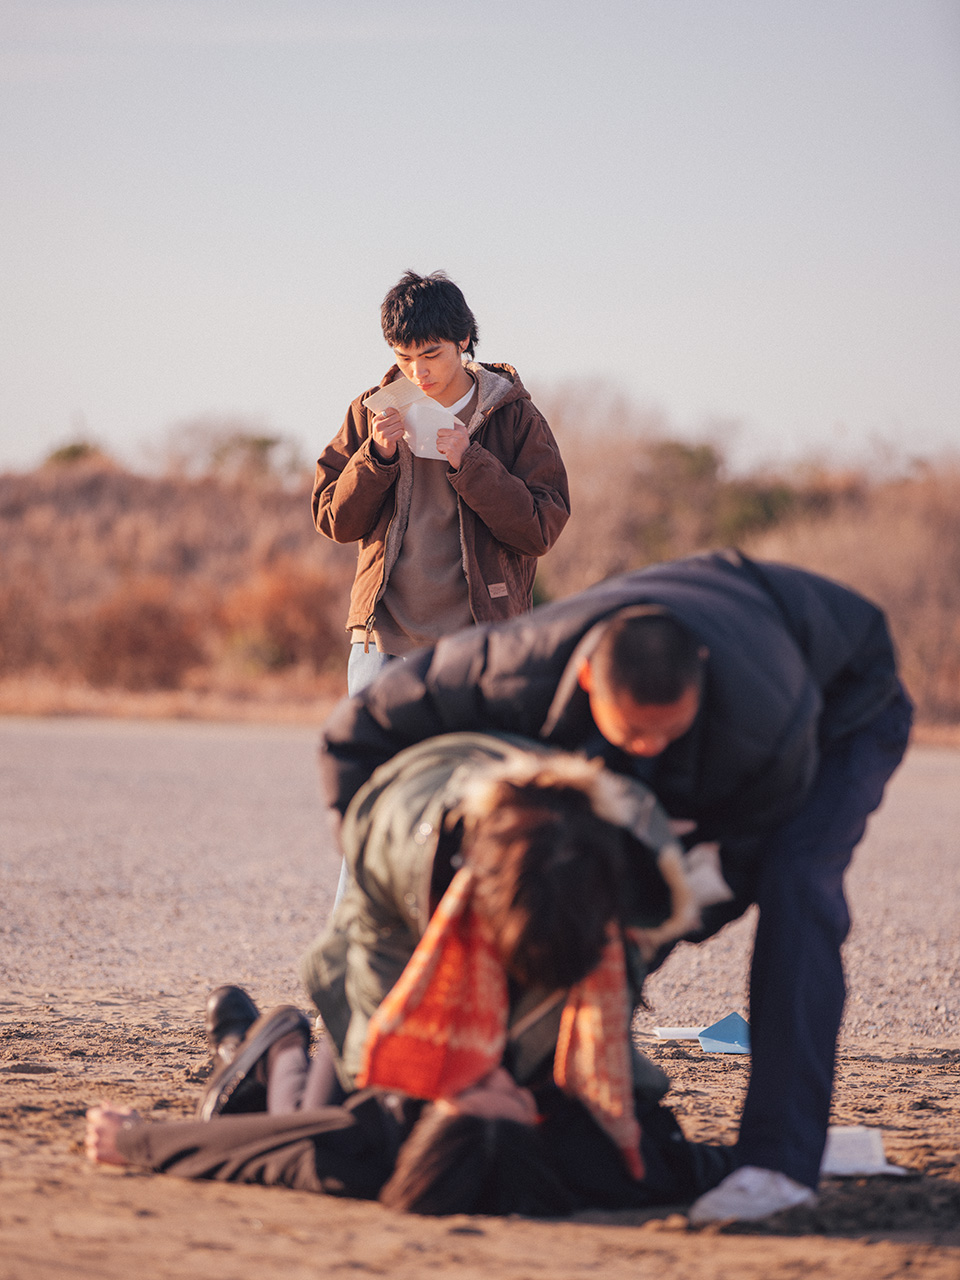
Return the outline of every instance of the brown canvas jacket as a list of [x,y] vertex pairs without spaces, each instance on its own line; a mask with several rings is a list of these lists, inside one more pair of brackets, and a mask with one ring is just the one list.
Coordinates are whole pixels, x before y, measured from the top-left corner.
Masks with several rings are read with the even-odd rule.
[[[551,548],[569,518],[570,506],[566,472],[553,434],[511,365],[470,363],[467,367],[479,383],[478,411],[469,425],[472,439],[459,468],[448,476],[458,496],[461,543],[471,611],[476,623],[507,619],[530,610],[537,558]],[[406,525],[412,488],[413,455],[402,440],[395,460],[381,463],[371,451],[371,416],[361,402],[377,388],[371,388],[352,402],[341,430],[318,459],[312,503],[316,529],[336,542],[359,542],[357,568],[346,626],[373,628],[376,606],[399,552]],[[380,382],[382,387],[401,375],[395,364]]]

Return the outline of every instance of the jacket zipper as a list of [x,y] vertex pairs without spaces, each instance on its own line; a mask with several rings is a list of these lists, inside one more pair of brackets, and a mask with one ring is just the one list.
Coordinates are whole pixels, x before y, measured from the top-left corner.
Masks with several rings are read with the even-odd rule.
[[[457,504],[459,540],[461,549],[461,562],[468,590],[468,604],[473,622],[478,622],[473,605],[473,599],[474,593],[468,565],[463,524],[463,506],[459,493],[456,494]],[[485,424],[487,414],[483,412],[475,430],[469,435],[470,442],[474,441],[479,435],[482,428]]]

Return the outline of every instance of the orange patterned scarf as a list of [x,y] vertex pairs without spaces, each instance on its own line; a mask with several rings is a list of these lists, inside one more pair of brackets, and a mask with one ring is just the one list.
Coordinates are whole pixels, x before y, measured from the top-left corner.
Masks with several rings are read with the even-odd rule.
[[[507,979],[487,923],[472,906],[474,872],[464,866],[452,880],[406,968],[372,1018],[357,1082],[358,1087],[375,1086],[398,1090],[422,1099],[450,1098],[473,1085],[500,1065],[507,1039],[509,1009]],[[619,930],[611,925],[607,944],[595,970],[569,991],[562,1015],[554,1064],[555,1083],[581,1101],[617,1145],[632,1176],[642,1180],[644,1169],[639,1149],[640,1131],[633,1105],[633,1083],[628,1045],[630,1008],[627,996],[624,952]]]

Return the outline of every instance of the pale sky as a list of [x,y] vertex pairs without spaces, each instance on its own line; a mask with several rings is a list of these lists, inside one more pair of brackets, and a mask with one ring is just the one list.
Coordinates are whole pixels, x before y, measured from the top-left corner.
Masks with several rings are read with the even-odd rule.
[[434,0],[65,0],[0,0],[0,469],[29,468],[66,441],[91,438],[134,467],[177,424],[201,417],[228,418],[295,440],[310,461],[336,432],[351,398],[380,379],[391,361],[379,329],[379,301],[404,270],[446,269],[463,289],[482,330],[477,358],[512,362],[531,390],[598,377],[663,415],[677,434],[692,438],[728,422],[730,460],[748,466],[820,456],[853,461],[882,446],[907,458],[960,450],[960,0]]

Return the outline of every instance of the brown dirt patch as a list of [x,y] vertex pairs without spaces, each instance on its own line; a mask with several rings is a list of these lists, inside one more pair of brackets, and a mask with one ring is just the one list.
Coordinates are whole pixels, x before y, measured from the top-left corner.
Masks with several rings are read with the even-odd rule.
[[[294,1280],[319,1274],[392,1275],[400,1280],[443,1272],[462,1278],[496,1275],[502,1280],[595,1275],[614,1280],[651,1276],[781,1278],[810,1274],[847,1279],[905,1275],[954,1280],[960,1272],[960,1047],[847,1044],[841,1055],[834,1117],[837,1123],[875,1125],[883,1130],[888,1159],[910,1169],[910,1177],[827,1180],[816,1209],[792,1211],[762,1225],[690,1229],[681,1209],[586,1215],[563,1224],[464,1217],[446,1220],[404,1218],[372,1205],[273,1189],[197,1183],[89,1166],[81,1155],[85,1108],[102,1099],[134,1106],[154,1119],[189,1115],[208,1068],[198,1009],[180,997],[80,991],[9,999],[0,1009],[0,1155],[3,1159],[0,1280],[94,1276],[101,1280],[128,1280],[129,1275],[203,1280],[256,1275],[259,1280]],[[748,1071],[745,1057],[702,1054],[698,1048],[656,1043],[643,1035],[644,1046],[674,1080],[670,1100],[690,1137],[732,1139]]]

